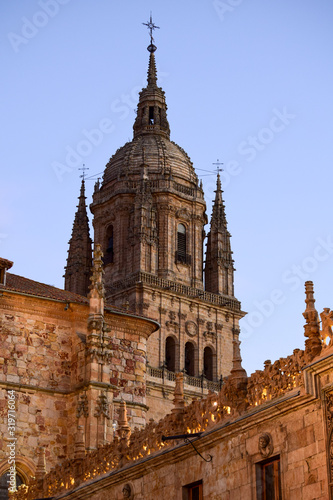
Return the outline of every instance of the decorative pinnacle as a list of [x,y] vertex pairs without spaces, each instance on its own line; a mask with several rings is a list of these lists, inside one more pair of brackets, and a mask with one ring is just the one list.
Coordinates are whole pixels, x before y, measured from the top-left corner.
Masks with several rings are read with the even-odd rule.
[[315,305],[313,282],[311,281],[305,282],[306,305],[306,309],[303,315],[307,323],[304,326],[304,334],[307,339],[305,342],[305,353],[310,361],[316,356],[320,354],[322,348],[322,344],[320,334],[318,314]]
[[156,51],[157,49],[157,47],[153,44],[154,40],[153,35],[153,30],[157,29],[161,29],[153,23],[152,18],[152,13],[150,13],[150,20],[146,23],[141,23],[146,26],[147,26],[148,29],[150,34],[150,44],[147,48],[148,51],[152,53]]
[[315,305],[314,292],[314,288],[313,283],[312,281],[308,281],[306,282],[305,283],[305,288],[306,300],[305,298],[306,306],[306,311],[313,311],[315,310],[314,303]]
[[[84,179],[83,175],[80,177],[83,177],[82,179],[80,191],[80,197],[79,195],[80,202],[82,198],[84,201],[86,197],[85,196],[85,183]],[[85,202],[84,203],[85,205]]]
[[218,172],[217,177],[217,191],[221,191],[221,184],[220,175]]

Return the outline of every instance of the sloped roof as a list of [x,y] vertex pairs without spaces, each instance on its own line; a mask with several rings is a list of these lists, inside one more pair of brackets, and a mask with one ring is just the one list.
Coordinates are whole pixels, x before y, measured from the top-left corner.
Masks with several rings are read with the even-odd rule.
[[57,288],[53,286],[38,282],[24,277],[9,273],[6,273],[6,285],[0,285],[0,288],[8,290],[51,299],[61,301],[73,302],[85,304],[89,304],[88,298],[75,293]]
[[[76,303],[85,305],[89,305],[89,299],[84,296],[49,285],[7,272],[6,275],[6,285],[0,284],[0,290],[6,290],[49,299],[53,300]],[[135,317],[139,319],[143,319],[155,323],[156,327],[156,331],[159,327],[159,323],[155,320],[130,311],[125,311],[122,309],[113,305],[105,303],[105,307],[106,311],[111,312],[129,317]]]

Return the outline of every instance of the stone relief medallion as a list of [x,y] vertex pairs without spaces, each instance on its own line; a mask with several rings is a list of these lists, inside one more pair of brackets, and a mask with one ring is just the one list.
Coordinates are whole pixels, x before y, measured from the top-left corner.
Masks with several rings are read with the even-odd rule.
[[269,457],[273,452],[273,444],[271,435],[268,433],[263,433],[259,436],[258,443],[258,448],[261,455],[265,458]]
[[185,324],[185,330],[188,335],[193,337],[193,336],[197,335],[198,331],[198,326],[194,321],[188,320]]

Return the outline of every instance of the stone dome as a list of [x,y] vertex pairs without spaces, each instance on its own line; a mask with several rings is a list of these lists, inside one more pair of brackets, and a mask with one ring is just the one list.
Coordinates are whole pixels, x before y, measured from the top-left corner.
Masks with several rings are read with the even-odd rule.
[[143,169],[150,180],[157,176],[167,176],[197,185],[198,179],[190,159],[186,152],[179,146],[162,135],[156,134],[143,134],[136,137],[117,150],[106,166],[103,181],[104,185],[116,180],[139,179],[142,175]]

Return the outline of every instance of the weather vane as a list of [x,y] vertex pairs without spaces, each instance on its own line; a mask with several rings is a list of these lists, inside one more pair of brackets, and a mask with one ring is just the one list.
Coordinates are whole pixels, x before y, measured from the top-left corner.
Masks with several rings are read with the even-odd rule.
[[[150,45],[148,48],[149,51],[154,52],[156,49],[155,45],[153,44],[154,40],[153,35],[153,30],[157,29],[161,29],[153,23],[152,18],[152,14],[150,11],[150,20],[146,23],[141,23],[146,26],[147,26],[150,34]],[[155,50],[150,50],[153,49]]]
[[84,167],[79,167],[78,170],[82,170],[83,172],[80,176],[80,178],[82,178],[84,182],[85,178],[85,170],[89,170],[89,167],[86,167],[84,163],[83,166]]
[[218,166],[217,167],[217,172],[218,174],[224,170],[220,167],[223,165],[223,162],[220,162],[218,158],[217,161],[217,162],[211,164]]

